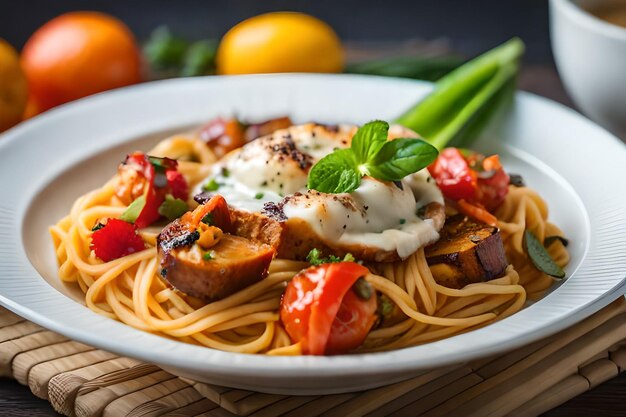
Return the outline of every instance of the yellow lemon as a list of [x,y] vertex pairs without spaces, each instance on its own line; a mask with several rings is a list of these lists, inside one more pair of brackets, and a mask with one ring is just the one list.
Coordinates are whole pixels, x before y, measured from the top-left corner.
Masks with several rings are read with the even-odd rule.
[[250,18],[231,28],[222,39],[217,52],[217,71],[221,74],[236,74],[294,72],[313,72],[324,73],[339,72],[343,70],[344,56],[340,40],[331,27],[319,19],[305,14],[292,12],[273,12]]
[[0,39],[0,132],[5,130],[11,127],[20,121],[25,110],[28,94],[28,90],[26,78],[20,66],[18,54],[12,46],[2,39]]

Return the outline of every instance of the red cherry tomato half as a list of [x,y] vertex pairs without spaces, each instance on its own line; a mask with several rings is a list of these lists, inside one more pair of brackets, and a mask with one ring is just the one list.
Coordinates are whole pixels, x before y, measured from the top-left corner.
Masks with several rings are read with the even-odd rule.
[[493,155],[486,157],[479,153],[470,151],[462,151],[456,148],[445,148],[439,155],[436,161],[429,167],[429,171],[446,198],[456,201],[462,200],[490,211],[495,210],[504,200],[508,192],[510,178],[501,166],[498,155]]
[[314,355],[346,353],[362,344],[374,323],[377,304],[373,291],[368,299],[363,299],[351,289],[358,279],[368,274],[368,269],[354,262],[341,262],[312,267],[298,273],[288,285],[281,302],[280,317],[290,338],[295,342],[300,342],[304,353]]
[[460,151],[456,148],[447,148],[441,151],[436,161],[429,167],[429,171],[436,181],[437,184],[446,198],[454,200],[464,199],[470,201],[474,200],[477,196],[477,180],[476,173],[470,168],[469,164]]

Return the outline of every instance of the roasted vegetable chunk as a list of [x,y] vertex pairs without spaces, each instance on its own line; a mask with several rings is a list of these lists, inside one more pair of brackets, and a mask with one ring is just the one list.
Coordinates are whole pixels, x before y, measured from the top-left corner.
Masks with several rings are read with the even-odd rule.
[[187,294],[207,301],[211,301],[223,298],[259,281],[266,276],[275,252],[271,246],[223,232],[231,226],[228,222],[219,221],[227,207],[225,202],[221,196],[215,196],[210,201],[166,226],[157,238],[157,245],[161,276],[175,288]]
[[461,288],[468,284],[486,281],[496,278],[502,275],[508,264],[499,230],[495,227],[476,222],[462,215],[457,215],[448,218],[441,232],[440,240],[426,248],[425,252],[428,263],[435,279],[440,284],[452,288]]

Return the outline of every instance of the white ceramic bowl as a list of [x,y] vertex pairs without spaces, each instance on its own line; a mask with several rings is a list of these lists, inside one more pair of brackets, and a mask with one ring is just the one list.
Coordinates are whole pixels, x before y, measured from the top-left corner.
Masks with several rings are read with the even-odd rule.
[[157,364],[175,373],[215,384],[276,393],[322,394],[358,390],[393,383],[436,367],[443,367],[524,345],[555,332],[591,314],[623,293],[626,266],[626,196],[623,192],[626,175],[626,147],[607,132],[567,108],[530,94],[518,93],[513,110],[506,113],[475,145],[480,150],[500,153],[507,169],[519,173],[548,200],[552,220],[562,227],[570,241],[572,259],[566,270],[568,278],[539,302],[502,321],[477,330],[429,344],[382,353],[328,357],[275,357],[229,353],[173,341],[144,332],[95,314],[81,303],[82,298],[59,282],[53,248],[47,228],[67,213],[76,197],[108,180],[126,153],[136,149],[148,149],[171,132],[199,124],[216,115],[237,114],[245,119],[260,119],[289,113],[296,121],[345,122],[361,123],[378,118],[391,120],[430,90],[430,84],[406,80],[344,75],[267,75],[261,76],[192,78],[157,82],[106,93],[65,105],[12,129],[0,137],[0,303],[36,323],[90,345]]
[[626,28],[611,24],[596,17],[584,10],[585,7],[615,3],[624,3],[623,0],[550,0],[550,23],[552,47],[559,73],[568,92],[578,107],[592,119],[626,139]]

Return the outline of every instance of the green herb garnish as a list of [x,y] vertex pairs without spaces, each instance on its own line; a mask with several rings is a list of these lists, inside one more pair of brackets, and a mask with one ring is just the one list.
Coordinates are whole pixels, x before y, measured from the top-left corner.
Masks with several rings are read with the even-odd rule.
[[368,300],[372,297],[373,293],[373,289],[371,285],[362,277],[354,283],[352,289],[356,293],[358,297],[364,300]]
[[106,226],[105,225],[105,224],[98,222],[92,227],[91,231],[94,232],[99,230]]
[[214,179],[216,178],[212,178],[211,180],[203,185],[202,188],[205,191],[214,191],[218,190],[221,185]]
[[544,241],[544,245],[546,248],[556,241],[560,241],[566,248],[569,244],[569,240],[561,236],[555,235],[551,236],[545,237]]
[[255,194],[254,198],[257,199],[262,199],[264,197],[264,193],[260,192],[259,192]]
[[402,138],[387,142],[388,123],[381,121],[373,121],[364,125],[357,131],[352,140],[351,148],[337,150],[323,158],[314,165],[309,173],[307,187],[325,193],[348,193],[357,189],[363,176],[368,175],[379,180],[390,181],[398,181],[408,175],[423,169],[435,160],[438,154],[437,148],[420,139]]
[[214,251],[210,251],[203,254],[203,260],[208,261],[214,259],[215,255]]
[[349,253],[344,256],[343,258],[333,255],[324,258],[320,250],[314,247],[309,253],[306,258],[306,259],[311,265],[316,266],[323,264],[331,263],[344,262],[355,262],[355,259],[353,255]]
[[212,213],[208,213],[202,218],[201,222],[205,224],[210,226],[212,224],[213,220],[213,215]]
[[150,163],[154,168],[156,173],[157,172],[161,172],[162,173],[166,171],[166,167],[163,163],[163,158],[156,157],[152,156],[148,156],[148,159]]
[[406,223],[406,219],[403,218],[399,220],[399,224],[402,225]]
[[138,218],[146,203],[145,196],[142,195],[132,202],[122,214],[121,213],[120,219],[129,223],[134,223]]
[[532,262],[537,269],[553,277],[561,279],[565,277],[565,273],[560,266],[556,264],[537,237],[529,230],[525,230],[524,235],[524,241],[527,252]]
[[166,218],[171,221],[181,216],[188,211],[188,207],[186,202],[180,199],[176,198],[169,194],[165,195],[165,199],[158,209],[158,213]]

